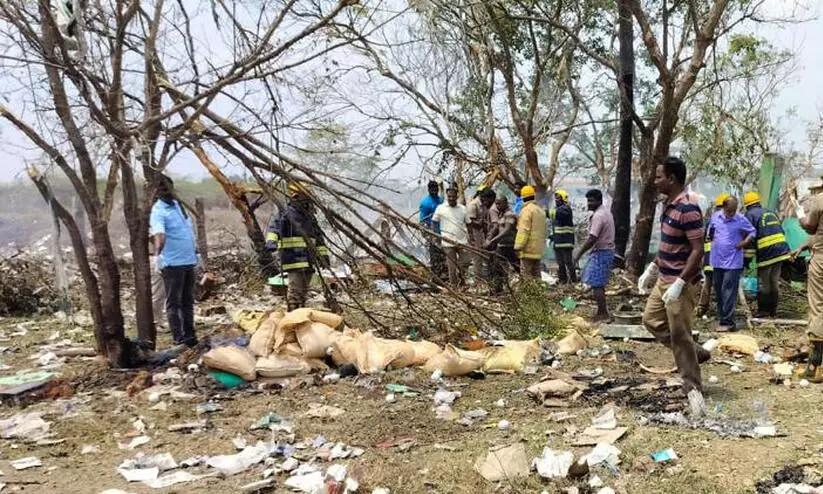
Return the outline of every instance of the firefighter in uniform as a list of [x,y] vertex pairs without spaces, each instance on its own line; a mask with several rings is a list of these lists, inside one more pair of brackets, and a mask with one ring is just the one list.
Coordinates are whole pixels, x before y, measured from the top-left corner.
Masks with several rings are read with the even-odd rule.
[[577,283],[577,277],[573,259],[573,252],[575,241],[575,230],[572,210],[569,204],[568,193],[564,190],[560,189],[555,192],[555,208],[551,210],[552,230],[552,241],[558,266],[558,279],[560,284]]
[[325,244],[324,237],[314,213],[314,205],[303,184],[293,183],[289,185],[290,202],[268,226],[266,238],[266,249],[279,251],[281,269],[288,274],[287,307],[290,311],[305,305],[311,280],[316,269],[329,268],[329,251]]
[[722,209],[724,201],[729,197],[728,193],[724,192],[716,197],[714,209],[705,215],[704,255],[703,266],[704,281],[700,296],[697,313],[700,316],[707,314],[710,308],[711,296],[713,285],[713,268],[711,265],[710,260],[712,237],[713,232],[710,228],[711,217],[713,213]]
[[746,210],[746,217],[756,229],[756,238],[749,246],[744,253],[748,263],[752,258],[756,259],[758,275],[758,310],[754,317],[776,317],[779,294],[779,282],[782,264],[790,258],[791,250],[787,243],[780,219],[775,213],[762,207],[760,195],[756,192],[749,192],[744,195],[744,206]]

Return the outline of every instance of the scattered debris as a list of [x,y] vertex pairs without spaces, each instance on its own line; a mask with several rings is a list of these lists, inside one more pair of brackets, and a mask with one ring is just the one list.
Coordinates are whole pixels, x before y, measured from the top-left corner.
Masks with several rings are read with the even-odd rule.
[[346,413],[346,411],[340,408],[328,405],[310,404],[310,409],[302,415],[307,418],[336,418]]
[[615,468],[620,462],[619,456],[621,452],[619,449],[608,443],[598,443],[589,454],[585,456],[586,462],[590,467],[602,464]]
[[592,419],[592,423],[596,429],[603,430],[614,430],[617,426],[617,422],[616,413],[614,407],[607,407],[609,406],[603,408],[597,416]]
[[753,356],[759,351],[759,345],[757,340],[751,336],[737,333],[722,336],[718,341],[718,349],[727,353],[740,354]]
[[664,463],[679,460],[678,456],[672,448],[667,449],[655,452],[650,455],[653,460],[657,463]]
[[533,459],[532,463],[532,467],[537,470],[538,474],[544,478],[566,478],[574,461],[574,456],[572,452],[568,451],[555,451],[550,448],[546,447],[543,451],[541,456]]
[[143,445],[148,444],[152,439],[148,436],[139,436],[135,437],[128,443],[119,443],[118,445],[120,450],[133,450]]
[[521,442],[513,445],[490,449],[485,457],[478,458],[474,465],[475,470],[484,478],[491,482],[522,477],[527,477],[529,474],[529,465],[524,445]]
[[0,420],[0,437],[7,439],[19,439],[29,441],[36,441],[47,437],[50,428],[50,424],[41,418],[41,414],[36,412],[16,415],[8,419]]
[[42,462],[36,457],[27,457],[11,461],[10,463],[13,468],[18,471],[36,467],[42,466]]
[[198,430],[205,428],[208,424],[207,420],[203,420],[199,421],[191,422],[170,425],[167,429],[170,432],[190,432]]
[[225,475],[234,475],[244,471],[261,462],[273,452],[276,445],[267,444],[259,441],[255,446],[249,446],[239,453],[231,455],[223,455],[213,456],[206,459],[206,463],[211,467],[216,469]]

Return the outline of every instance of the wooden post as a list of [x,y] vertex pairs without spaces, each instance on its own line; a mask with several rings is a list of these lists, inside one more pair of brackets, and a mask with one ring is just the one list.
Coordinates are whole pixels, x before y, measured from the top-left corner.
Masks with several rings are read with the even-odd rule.
[[204,271],[207,270],[208,262],[208,250],[206,226],[205,208],[203,198],[195,198],[196,223],[197,245],[199,253],[201,257]]

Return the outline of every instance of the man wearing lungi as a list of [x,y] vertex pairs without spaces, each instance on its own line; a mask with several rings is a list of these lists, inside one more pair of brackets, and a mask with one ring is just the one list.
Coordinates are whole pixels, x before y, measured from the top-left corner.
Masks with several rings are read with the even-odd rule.
[[605,321],[610,318],[606,302],[605,289],[609,281],[615,254],[615,228],[613,216],[610,210],[603,205],[603,197],[600,190],[593,189],[588,191],[586,195],[588,208],[593,214],[590,220],[588,238],[574,258],[574,266],[584,254],[591,249],[591,253],[582,274],[582,281],[592,287],[594,298],[597,304],[597,311],[594,317],[594,321]]

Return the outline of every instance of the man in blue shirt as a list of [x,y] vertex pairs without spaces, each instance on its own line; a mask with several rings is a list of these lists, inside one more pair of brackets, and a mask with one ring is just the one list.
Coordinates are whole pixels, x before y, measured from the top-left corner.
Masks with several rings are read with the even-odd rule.
[[166,294],[165,306],[168,322],[175,344],[196,345],[197,341],[194,330],[193,310],[195,282],[195,267],[198,263],[192,221],[180,202],[175,199],[173,181],[168,176],[161,176],[157,192],[157,199],[152,208],[150,218],[150,232],[153,237],[158,266],[161,270]]
[[[419,208],[419,219],[422,226],[439,234],[439,228],[433,223],[432,218],[437,207],[443,203],[443,198],[439,196],[439,185],[437,181],[433,180],[428,182],[428,195],[422,199]],[[430,263],[430,268],[433,274],[442,280],[446,276],[445,255],[441,247],[439,238],[432,236],[428,238],[428,248]]]
[[723,200],[723,209],[713,214],[710,224],[712,243],[710,255],[710,262],[713,269],[713,280],[717,296],[718,316],[718,332],[734,330],[735,326],[734,314],[736,306],[739,282],[744,262],[743,248],[750,243],[755,236],[756,230],[744,215],[737,212],[738,202],[735,197],[731,196]]

